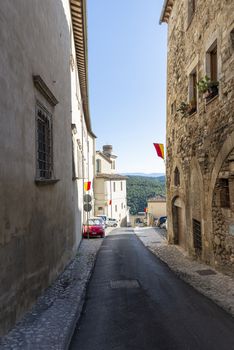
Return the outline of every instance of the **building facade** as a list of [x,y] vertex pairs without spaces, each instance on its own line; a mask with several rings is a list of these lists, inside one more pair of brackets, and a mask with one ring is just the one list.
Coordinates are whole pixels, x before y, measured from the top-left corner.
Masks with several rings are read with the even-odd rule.
[[127,224],[129,214],[129,210],[127,206],[126,193],[126,177],[118,174],[116,174],[116,158],[118,157],[112,154],[112,145],[105,145],[102,152],[97,150],[96,155],[96,173],[94,185],[95,197],[95,215],[105,214],[109,217],[117,220],[120,226],[126,226]]
[[82,236],[81,232],[83,212],[83,181],[93,174],[93,151],[95,147],[95,137],[92,132],[88,107],[87,80],[87,70],[86,19],[85,0],[37,0],[33,1],[23,0],[19,2],[9,0],[1,4],[0,15],[0,39],[1,43],[0,62],[0,105],[1,109],[0,132],[0,228],[0,334],[4,334],[23,314],[35,301],[40,294],[56,277],[64,268],[74,255]]
[[147,201],[147,224],[150,225],[154,225],[155,221],[155,219],[161,217],[161,216],[165,216],[167,215],[166,204],[166,197],[160,195],[153,198],[149,198]]
[[230,0],[225,1],[179,0],[165,0],[160,21],[168,23],[167,131],[167,194],[168,228],[169,241],[180,245],[192,255],[228,273],[233,273],[234,267],[234,115],[234,2]]

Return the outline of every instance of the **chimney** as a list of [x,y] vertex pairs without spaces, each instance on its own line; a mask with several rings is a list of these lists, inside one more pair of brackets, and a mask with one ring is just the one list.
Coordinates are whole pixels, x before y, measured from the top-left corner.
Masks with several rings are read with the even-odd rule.
[[112,153],[112,145],[104,145],[103,148],[103,153],[108,157],[110,157]]

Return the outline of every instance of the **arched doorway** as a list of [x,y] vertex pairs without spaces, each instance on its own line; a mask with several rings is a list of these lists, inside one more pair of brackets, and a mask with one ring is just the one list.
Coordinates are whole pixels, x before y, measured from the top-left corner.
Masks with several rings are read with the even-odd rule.
[[174,243],[179,245],[185,249],[186,248],[185,229],[185,213],[184,204],[180,197],[177,197],[173,200],[172,205],[173,227],[174,239]]

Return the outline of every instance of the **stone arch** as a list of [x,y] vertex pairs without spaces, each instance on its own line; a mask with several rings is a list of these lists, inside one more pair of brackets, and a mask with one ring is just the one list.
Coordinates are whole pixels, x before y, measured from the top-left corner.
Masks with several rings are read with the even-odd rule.
[[208,203],[211,209],[213,197],[213,193],[217,177],[220,170],[224,161],[227,157],[234,147],[234,130],[227,138],[222,147],[216,158],[214,166],[212,171],[210,184],[209,195],[209,201]]
[[[173,215],[177,215],[178,211],[180,212],[180,210],[175,208],[175,204],[176,198],[180,198],[183,204],[183,217],[185,217],[185,212],[184,214],[185,208],[185,188],[186,188],[185,184],[185,180],[182,166],[181,165],[180,161],[178,158],[174,158],[173,161],[173,166],[171,167],[169,175],[170,181],[167,187],[167,205],[168,227],[168,239],[169,243],[177,243],[178,241],[178,237],[177,232],[175,228],[175,220],[178,218]],[[177,168],[180,174],[180,184],[179,186],[175,186],[174,181],[174,177],[175,169]]]
[[[210,229],[209,233],[210,237],[210,247],[212,251],[214,262],[216,266],[227,272],[233,270],[234,265],[234,261],[233,257],[234,253],[234,207],[232,203],[234,196],[234,180],[233,176],[234,172],[234,132],[229,136],[228,136],[221,149],[216,159],[212,173],[209,192],[208,206],[210,214],[209,223],[210,221]],[[222,196],[224,188],[223,187],[223,183],[227,183],[227,192],[231,200],[224,203]]]

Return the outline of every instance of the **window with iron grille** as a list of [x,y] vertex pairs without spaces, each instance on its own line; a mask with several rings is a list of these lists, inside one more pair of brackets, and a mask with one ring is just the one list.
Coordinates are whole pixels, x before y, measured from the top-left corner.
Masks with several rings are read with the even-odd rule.
[[194,247],[196,251],[201,251],[202,249],[202,243],[201,226],[201,222],[195,219],[193,219],[193,239]]
[[39,104],[37,104],[36,111],[36,117],[37,139],[37,178],[42,179],[51,179],[53,170],[52,143],[52,115],[43,107]]
[[229,180],[224,178],[219,180],[220,194],[220,206],[223,208],[230,208],[230,199],[229,184]]

